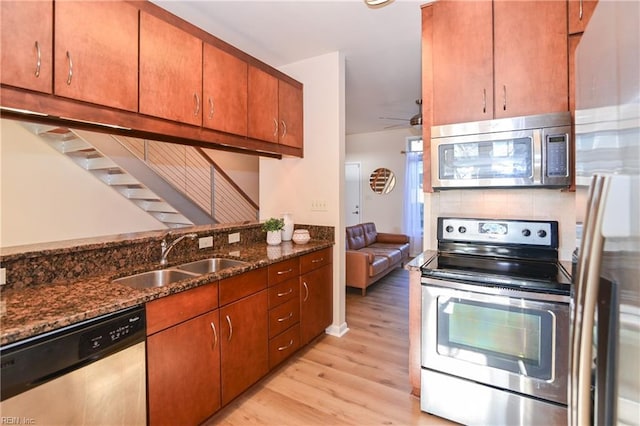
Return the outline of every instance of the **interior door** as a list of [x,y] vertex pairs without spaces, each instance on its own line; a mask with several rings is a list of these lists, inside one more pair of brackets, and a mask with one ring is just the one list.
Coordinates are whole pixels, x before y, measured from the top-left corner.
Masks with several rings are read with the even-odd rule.
[[345,218],[346,226],[352,226],[361,223],[361,186],[360,163],[345,163],[345,186],[346,190],[345,201]]

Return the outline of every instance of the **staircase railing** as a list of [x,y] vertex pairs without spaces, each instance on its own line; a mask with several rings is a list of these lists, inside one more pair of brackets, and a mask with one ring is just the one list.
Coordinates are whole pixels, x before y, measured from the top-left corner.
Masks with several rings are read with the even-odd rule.
[[121,136],[116,136],[115,139],[132,152],[135,156],[144,161],[162,177],[190,198],[219,223],[234,223],[248,221],[254,221],[258,219],[259,207],[201,148]]

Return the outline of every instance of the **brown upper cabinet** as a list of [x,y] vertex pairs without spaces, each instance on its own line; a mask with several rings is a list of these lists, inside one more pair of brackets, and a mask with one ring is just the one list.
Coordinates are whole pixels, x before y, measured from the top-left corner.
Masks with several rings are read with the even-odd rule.
[[568,0],[568,26],[569,34],[575,34],[584,32],[598,2],[597,0]]
[[280,123],[280,130],[279,143],[285,145],[296,148],[303,148],[303,94],[302,90],[280,79],[278,93],[279,94],[278,107]]
[[565,2],[547,1],[519,1],[497,0],[493,2],[465,2],[441,0],[433,5],[433,125],[563,111],[568,111],[567,32],[567,6]]
[[55,64],[54,94],[70,98],[134,112],[138,109],[138,9],[130,4],[121,2],[74,2],[55,2],[55,48],[54,52]]
[[204,97],[203,126],[209,128],[243,136],[247,136],[247,82],[248,66],[246,62],[205,42],[203,54],[203,91]]
[[258,68],[250,66],[248,78],[248,136],[253,138],[297,148],[302,148],[303,110],[302,103],[303,99],[302,90]]
[[140,72],[139,83],[140,113],[194,125],[201,125],[203,104],[202,87],[202,40],[154,16],[142,11],[140,15]]
[[52,78],[53,2],[49,1],[28,2],[22,1],[0,1],[0,21],[1,25],[0,34],[0,75],[1,83],[17,87],[48,93],[52,92]]
[[49,117],[30,116],[29,120],[55,121],[64,126],[90,129],[100,122],[128,135],[190,145],[277,155],[303,156],[303,91],[301,84],[263,63],[147,1],[46,1],[24,1],[0,0],[1,42],[0,49],[0,103],[16,120],[23,116],[20,110],[35,112]]

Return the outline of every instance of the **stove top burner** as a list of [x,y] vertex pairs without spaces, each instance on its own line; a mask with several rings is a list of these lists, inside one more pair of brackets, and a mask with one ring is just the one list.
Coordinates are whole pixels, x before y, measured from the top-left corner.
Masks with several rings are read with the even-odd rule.
[[539,292],[569,295],[571,287],[571,277],[560,262],[539,261],[520,259],[492,258],[479,256],[439,253],[422,267],[422,275],[437,278],[475,283],[479,285],[504,287]]
[[438,251],[429,262],[422,266],[422,276],[458,281],[486,286],[496,286],[538,292],[569,295],[571,287],[571,277],[567,270],[558,260],[558,223],[554,221],[500,220],[460,218],[438,218]]

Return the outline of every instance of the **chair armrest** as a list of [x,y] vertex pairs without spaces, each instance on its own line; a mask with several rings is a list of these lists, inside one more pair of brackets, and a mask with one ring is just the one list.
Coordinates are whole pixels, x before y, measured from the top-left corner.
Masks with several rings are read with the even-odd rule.
[[369,276],[369,268],[374,259],[374,255],[371,253],[363,252],[352,250],[346,250],[345,276],[347,285],[353,285],[361,287],[365,287]]
[[407,235],[403,234],[381,233],[377,233],[376,242],[383,243],[400,244],[409,243],[409,238]]

